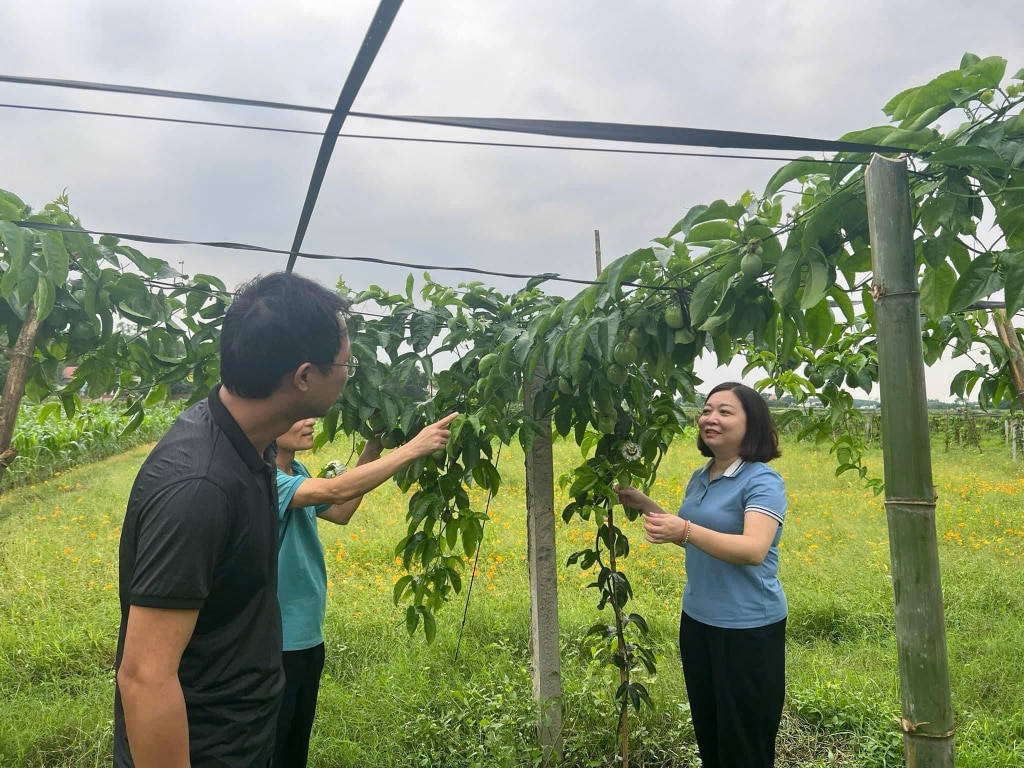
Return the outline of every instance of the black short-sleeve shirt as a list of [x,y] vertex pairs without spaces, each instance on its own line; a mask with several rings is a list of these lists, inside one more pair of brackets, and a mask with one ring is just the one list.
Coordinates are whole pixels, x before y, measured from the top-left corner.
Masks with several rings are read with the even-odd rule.
[[[278,522],[273,448],[261,457],[219,399],[219,384],[207,399],[185,410],[143,463],[131,491],[121,535],[119,561],[120,630],[115,664],[121,665],[129,606],[199,610],[196,628],[180,660],[179,675],[187,710],[192,766],[266,766],[272,754],[277,711],[283,685],[281,621],[276,594]],[[119,691],[115,692],[114,768],[132,767]]]

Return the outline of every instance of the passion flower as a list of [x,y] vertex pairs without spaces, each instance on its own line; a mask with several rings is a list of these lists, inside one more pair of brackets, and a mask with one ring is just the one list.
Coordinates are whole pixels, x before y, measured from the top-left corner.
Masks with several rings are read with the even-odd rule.
[[621,449],[621,454],[626,461],[635,461],[640,459],[643,454],[639,445],[633,442],[625,442]]

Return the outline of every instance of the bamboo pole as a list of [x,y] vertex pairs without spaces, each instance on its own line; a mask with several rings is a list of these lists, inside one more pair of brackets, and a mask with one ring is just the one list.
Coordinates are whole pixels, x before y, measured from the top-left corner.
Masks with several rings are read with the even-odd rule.
[[874,277],[872,292],[875,300],[882,416],[885,487],[896,626],[905,763],[908,768],[951,768],[954,764],[954,728],[935,522],[935,495],[931,469],[920,313],[907,168],[904,160],[892,161],[875,155],[866,172],[867,202]]
[[1019,342],[1014,326],[1004,310],[993,310],[993,316],[999,337],[1008,350],[1010,367],[1018,397],[1018,406],[1024,410],[1024,353]]

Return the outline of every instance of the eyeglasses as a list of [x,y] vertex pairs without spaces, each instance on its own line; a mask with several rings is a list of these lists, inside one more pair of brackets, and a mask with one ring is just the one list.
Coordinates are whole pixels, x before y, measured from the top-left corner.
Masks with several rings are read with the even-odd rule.
[[347,363],[328,362],[316,363],[316,365],[337,366],[343,366],[347,368],[348,375],[352,376],[359,365],[357,358],[351,357]]

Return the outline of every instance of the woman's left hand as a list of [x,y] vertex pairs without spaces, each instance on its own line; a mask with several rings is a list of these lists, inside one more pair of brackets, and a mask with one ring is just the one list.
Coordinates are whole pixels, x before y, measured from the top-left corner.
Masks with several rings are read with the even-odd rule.
[[648,542],[657,544],[670,543],[680,543],[683,538],[686,522],[677,515],[665,513],[650,513],[643,516],[643,524]]

